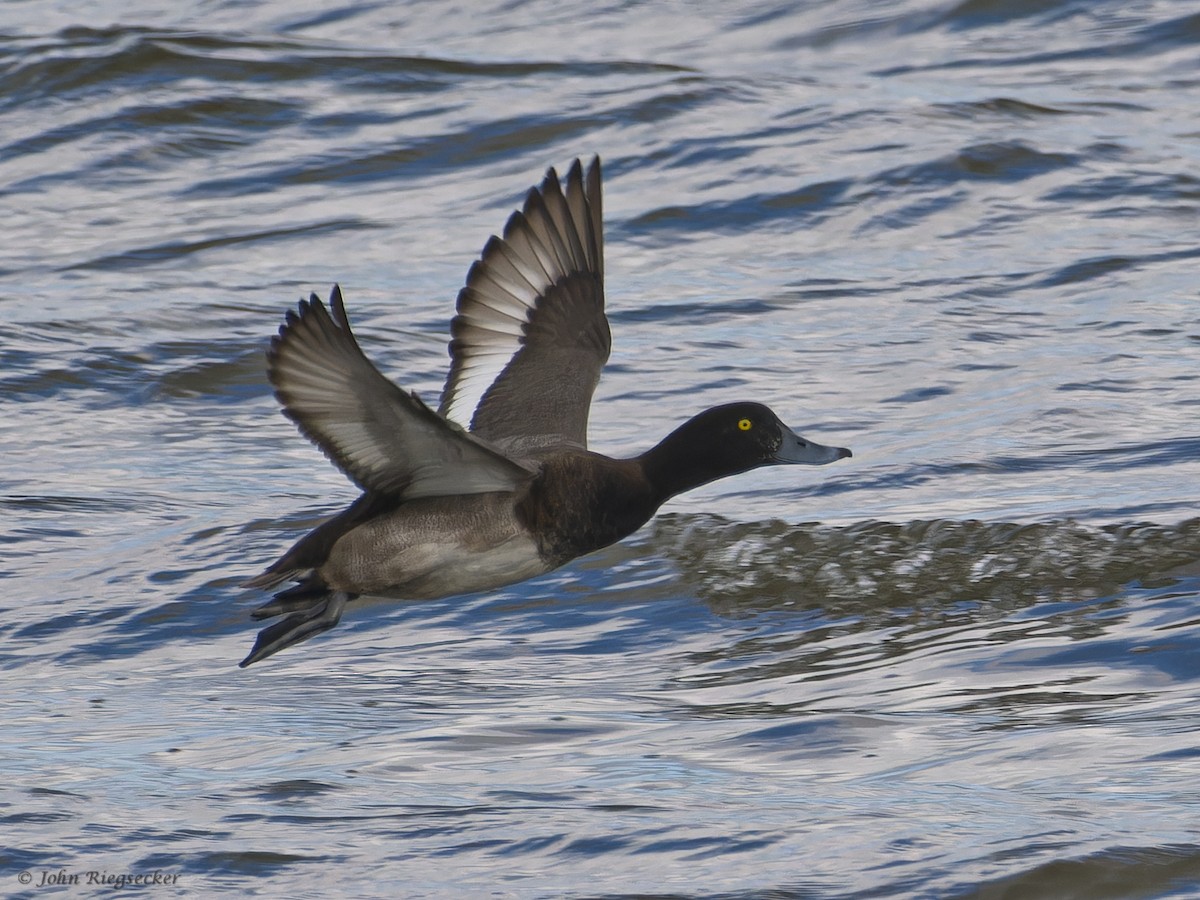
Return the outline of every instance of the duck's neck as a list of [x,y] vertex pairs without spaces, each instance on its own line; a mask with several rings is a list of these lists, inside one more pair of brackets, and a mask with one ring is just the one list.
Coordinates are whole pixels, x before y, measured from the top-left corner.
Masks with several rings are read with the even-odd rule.
[[744,470],[715,454],[699,452],[704,447],[689,439],[684,430],[685,426],[666,437],[662,442],[636,458],[654,491],[657,504],[661,504],[671,497],[721,478]]

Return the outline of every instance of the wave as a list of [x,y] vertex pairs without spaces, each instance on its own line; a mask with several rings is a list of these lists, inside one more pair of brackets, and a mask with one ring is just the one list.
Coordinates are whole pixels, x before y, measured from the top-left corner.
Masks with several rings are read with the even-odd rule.
[[1200,517],[1172,525],[1144,523],[1090,525],[1071,520],[1023,524],[941,519],[896,523],[868,521],[842,526],[809,523],[794,525],[780,521],[739,523],[711,515],[669,514],[655,520],[652,538],[656,551],[672,559],[689,586],[705,601],[748,608],[822,608],[829,612],[977,601],[1026,603],[1042,599],[1093,599],[1135,582],[1148,586],[1167,585],[1179,577],[1179,569],[1200,560]]

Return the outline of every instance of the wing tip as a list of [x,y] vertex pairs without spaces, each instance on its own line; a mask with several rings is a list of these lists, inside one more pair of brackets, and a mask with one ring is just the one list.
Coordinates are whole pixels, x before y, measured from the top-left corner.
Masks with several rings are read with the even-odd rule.
[[342,293],[340,288],[340,284],[335,282],[332,287],[329,296],[329,304],[334,322],[349,333],[351,330],[349,321],[344,304]]
[[315,292],[311,292],[307,299],[301,298],[294,309],[285,310],[283,323],[279,327],[277,334],[272,337],[267,353],[269,362],[274,362],[286,344],[298,330],[312,323],[319,329],[328,322],[339,329],[352,334],[339,283],[335,283],[330,291],[327,309],[325,304]]

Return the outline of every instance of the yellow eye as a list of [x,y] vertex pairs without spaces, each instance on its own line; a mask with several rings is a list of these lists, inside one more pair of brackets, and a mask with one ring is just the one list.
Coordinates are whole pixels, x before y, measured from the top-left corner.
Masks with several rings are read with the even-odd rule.
[[739,430],[744,431],[749,431],[752,427],[752,423],[750,419],[746,418],[739,419],[738,426]]

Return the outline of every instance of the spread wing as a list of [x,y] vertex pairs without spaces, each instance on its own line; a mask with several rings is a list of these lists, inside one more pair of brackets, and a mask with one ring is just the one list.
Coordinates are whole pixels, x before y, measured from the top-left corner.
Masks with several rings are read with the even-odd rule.
[[350,328],[338,286],[330,294],[331,315],[315,294],[299,304],[298,312],[289,311],[268,352],[268,373],[286,415],[344,472],[364,490],[405,498],[512,490],[531,476],[531,471],[448,422],[415,397],[387,380],[363,354]]
[[601,177],[599,157],[593,159],[585,174],[579,160],[570,167],[564,192],[555,169],[550,169],[540,187],[530,190],[522,209],[512,214],[501,237],[492,237],[471,269],[457,300],[457,314],[452,321],[450,351],[452,362],[438,412],[470,427],[472,432],[511,451],[567,443],[584,446],[591,399],[611,347],[610,329],[604,310]]

